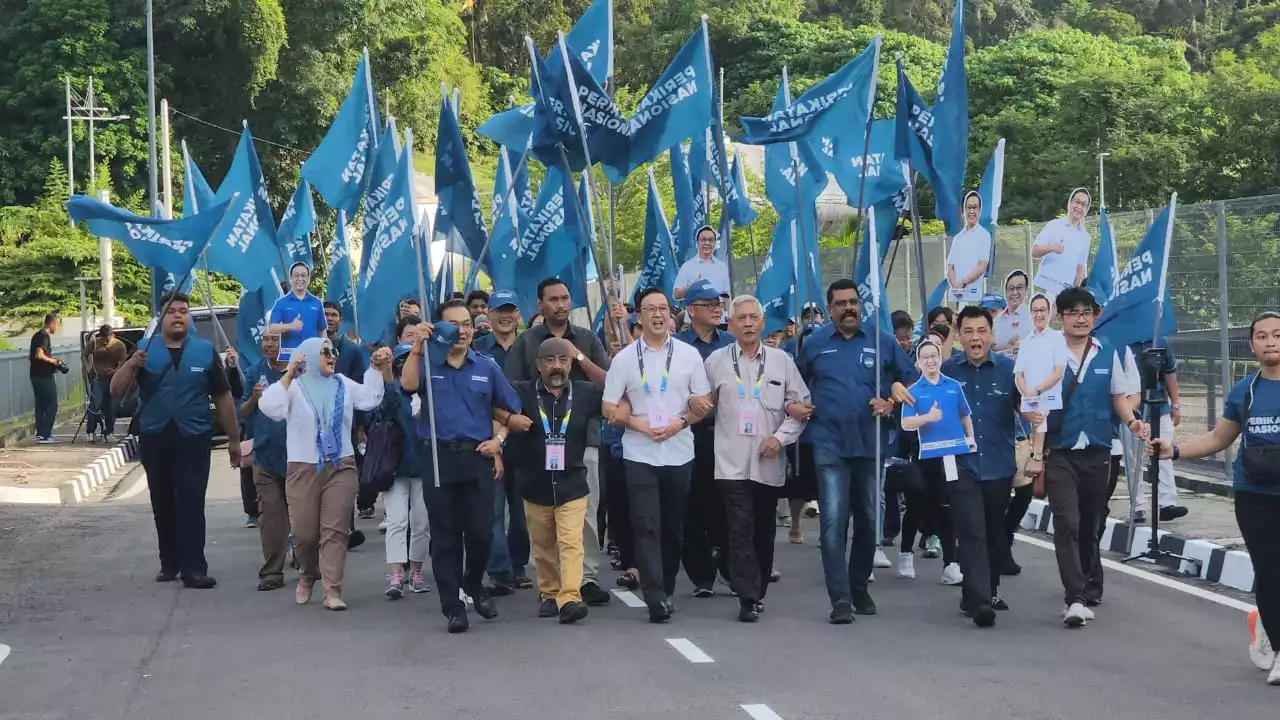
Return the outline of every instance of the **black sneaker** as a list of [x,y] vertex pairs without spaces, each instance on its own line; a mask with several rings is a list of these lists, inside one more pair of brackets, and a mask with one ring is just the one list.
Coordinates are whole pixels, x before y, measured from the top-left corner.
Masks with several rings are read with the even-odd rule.
[[772,570],[770,576],[769,580],[772,584],[780,581],[782,574],[777,570]]
[[179,573],[175,570],[170,570],[162,569],[155,577],[156,582],[161,583],[174,582],[178,577]]
[[555,599],[545,599],[539,603],[538,617],[545,618],[556,617],[559,611]]
[[504,583],[493,583],[493,584],[485,586],[485,590],[491,597],[508,596],[513,595],[515,591],[513,585]]
[[514,579],[513,584],[516,589],[532,589],[534,585],[533,581],[528,577],[522,574],[516,576]]
[[854,612],[859,615],[877,615],[877,607],[869,593],[865,590],[855,593],[853,604]]
[[448,632],[451,634],[458,634],[466,632],[469,628],[469,621],[465,611],[460,611],[449,616],[448,621]]
[[1185,516],[1188,514],[1188,508],[1181,506],[1174,505],[1160,508],[1159,513],[1159,520],[1162,522],[1168,522],[1176,520]]
[[366,540],[365,534],[359,530],[353,530],[348,536],[348,550],[353,550],[364,544]]
[[588,608],[586,604],[579,602],[570,601],[562,608],[560,608],[558,615],[560,624],[572,624],[584,618],[588,615]]
[[843,625],[853,623],[855,619],[852,607],[847,604],[841,603],[834,606],[829,617],[829,623],[836,625]]
[[998,596],[994,596],[991,601],[991,607],[997,611],[1008,611],[1010,608],[1007,602]]
[[604,606],[609,604],[611,600],[611,594],[605,591],[595,582],[587,582],[581,586],[580,592],[584,602],[590,606]]
[[1022,570],[1021,566],[1014,560],[1011,555],[1011,554],[1005,558],[1000,569],[1000,574],[1003,576],[1018,576]]
[[754,609],[757,614],[762,614],[765,609],[764,603],[762,601],[758,601],[754,603]]
[[649,622],[656,624],[665,623],[669,621],[672,614],[666,602],[648,605],[649,617]]
[[205,575],[190,575],[184,574],[182,577],[183,586],[187,588],[198,589],[211,589],[216,587],[216,581],[213,577]]
[[1133,525],[1142,525],[1146,524],[1146,515],[1145,511],[1139,511],[1134,514],[1133,519]]
[[759,614],[753,605],[740,607],[738,618],[739,622],[748,623],[758,622]]
[[375,516],[375,509],[371,507],[369,508],[362,508],[358,510],[358,518],[363,520],[366,519],[373,519]]
[[976,610],[973,615],[973,622],[979,627],[984,628],[994,626],[996,619],[996,612],[989,603],[982,603]]
[[498,610],[492,598],[487,593],[473,598],[475,610],[484,620],[492,620],[498,616]]
[[710,587],[697,587],[692,591],[692,596],[696,598],[709,598],[715,595],[714,589]]
[[1098,607],[1103,603],[1103,599],[1100,597],[1089,597],[1091,598],[1086,598],[1085,603],[1086,607]]

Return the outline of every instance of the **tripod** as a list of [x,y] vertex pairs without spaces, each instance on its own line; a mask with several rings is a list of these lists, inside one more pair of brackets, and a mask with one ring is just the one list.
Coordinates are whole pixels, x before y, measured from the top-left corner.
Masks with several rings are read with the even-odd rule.
[[[1145,409],[1145,420],[1150,428],[1150,441],[1160,440],[1160,419],[1163,408],[1169,403],[1164,383],[1164,375],[1169,349],[1162,347],[1151,347],[1144,352],[1139,361],[1139,369],[1142,381],[1143,402]],[[1127,563],[1142,559],[1159,563],[1163,560],[1184,561],[1190,558],[1161,549],[1159,539],[1159,512],[1155,509],[1159,471],[1159,454],[1153,454],[1149,459],[1146,473],[1152,483],[1152,510],[1149,514],[1151,531],[1147,551],[1126,558],[1123,562]]]

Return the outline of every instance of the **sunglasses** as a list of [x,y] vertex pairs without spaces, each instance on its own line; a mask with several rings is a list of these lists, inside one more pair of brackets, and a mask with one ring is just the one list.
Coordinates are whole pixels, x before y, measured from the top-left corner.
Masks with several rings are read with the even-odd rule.
[[336,359],[339,354],[337,350],[329,347],[325,347],[320,350],[320,356],[327,358]]

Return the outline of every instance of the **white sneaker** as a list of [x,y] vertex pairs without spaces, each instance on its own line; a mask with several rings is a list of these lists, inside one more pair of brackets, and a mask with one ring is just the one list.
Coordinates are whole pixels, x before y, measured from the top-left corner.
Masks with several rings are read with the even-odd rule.
[[819,516],[819,507],[817,501],[808,501],[803,507],[803,516],[807,518],[814,518]]
[[1082,614],[1086,621],[1092,621],[1096,619],[1094,611],[1086,605],[1082,605],[1083,609]]
[[961,585],[963,581],[963,576],[959,564],[954,562],[945,566],[941,574],[940,582],[944,585],[951,586]]
[[1079,628],[1084,626],[1087,621],[1086,613],[1088,609],[1081,603],[1074,603],[1064,610],[1063,623],[1070,628]]
[[1251,636],[1249,651],[1250,660],[1261,670],[1266,671],[1273,667],[1277,656],[1261,623],[1259,614],[1257,610],[1253,610],[1248,614],[1247,621]]
[[1273,662],[1273,665],[1267,679],[1268,685],[1275,686],[1280,686],[1280,656],[1279,654]]
[[379,523],[377,530],[379,534],[386,534],[387,530],[388,524],[385,518]]
[[893,566],[882,548],[876,548],[873,564],[874,568],[889,568]]
[[877,580],[876,579],[873,571],[869,576],[868,579],[868,583],[873,583]]
[[900,552],[898,556],[898,573],[900,577],[907,579],[915,579],[916,575],[914,564],[914,554],[910,552]]

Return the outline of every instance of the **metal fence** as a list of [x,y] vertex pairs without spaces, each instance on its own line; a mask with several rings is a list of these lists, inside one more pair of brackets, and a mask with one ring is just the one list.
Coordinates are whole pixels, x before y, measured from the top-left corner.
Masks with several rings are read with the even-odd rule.
[[[30,365],[26,351],[0,353],[0,424],[11,422],[34,412],[34,399],[29,377]],[[78,395],[83,396],[81,365],[78,348],[71,346],[53,349],[53,356],[60,359],[71,367],[71,372],[64,374],[54,372],[54,376],[58,389],[59,404]]]
[[[1178,332],[1168,341],[1178,360],[1182,422],[1176,433],[1184,437],[1210,430],[1221,415],[1225,396],[1231,386],[1248,372],[1254,361],[1248,338],[1248,323],[1263,310],[1280,308],[1280,194],[1177,207],[1169,266],[1169,297],[1177,317]],[[921,313],[914,244],[905,239],[892,249],[884,266],[889,307],[905,309],[915,318]],[[1003,292],[998,283],[1013,269],[1032,270],[1031,245],[1046,222],[998,227],[990,291]],[[1108,214],[1122,267],[1160,209]],[[819,262],[824,283],[839,277],[851,277],[855,258],[851,247],[822,248]],[[943,236],[923,237],[926,288],[931,289],[944,274],[946,244]],[[738,292],[753,292],[753,258],[734,259],[734,273]],[[1213,472],[1226,474],[1231,451],[1200,464]],[[1099,235],[1097,214],[1085,219],[1096,252]]]

